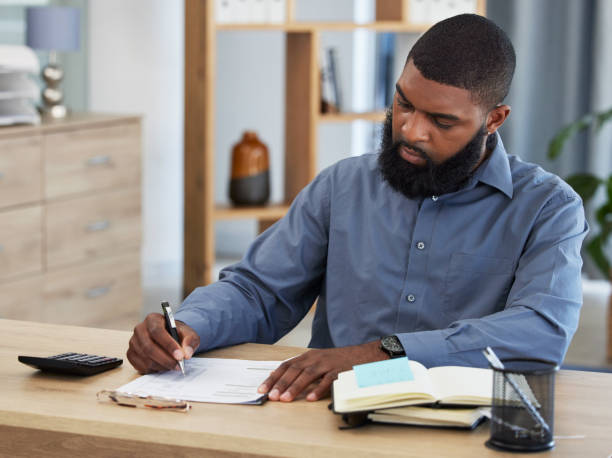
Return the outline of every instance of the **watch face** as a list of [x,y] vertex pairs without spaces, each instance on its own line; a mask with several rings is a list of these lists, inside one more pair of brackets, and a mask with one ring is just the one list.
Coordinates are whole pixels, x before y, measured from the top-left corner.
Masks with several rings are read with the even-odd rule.
[[381,339],[381,345],[389,354],[394,355],[404,355],[405,351],[401,343],[397,337],[393,335],[394,336],[386,336]]

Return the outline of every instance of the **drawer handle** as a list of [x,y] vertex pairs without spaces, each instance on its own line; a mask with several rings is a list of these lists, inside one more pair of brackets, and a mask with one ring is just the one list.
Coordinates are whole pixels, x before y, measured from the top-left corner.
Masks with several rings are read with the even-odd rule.
[[98,221],[88,224],[85,228],[87,232],[97,232],[107,230],[110,226],[111,224],[109,220],[100,220],[102,221]]
[[107,294],[111,291],[111,286],[98,286],[100,287],[96,287],[88,289],[85,294],[88,299],[94,299],[103,296]]
[[107,165],[111,163],[111,157],[108,155],[100,155],[89,158],[86,162],[86,165],[90,167],[94,167],[98,166]]

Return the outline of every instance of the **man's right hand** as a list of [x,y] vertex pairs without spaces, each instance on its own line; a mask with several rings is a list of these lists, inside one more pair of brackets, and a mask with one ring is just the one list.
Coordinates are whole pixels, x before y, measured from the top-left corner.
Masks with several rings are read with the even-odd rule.
[[129,342],[127,357],[136,370],[142,374],[178,369],[177,362],[183,359],[190,359],[200,342],[200,338],[192,328],[180,321],[176,321],[177,331],[181,342],[180,346],[166,330],[164,316],[158,313],[151,313],[139,324],[134,328],[134,332]]

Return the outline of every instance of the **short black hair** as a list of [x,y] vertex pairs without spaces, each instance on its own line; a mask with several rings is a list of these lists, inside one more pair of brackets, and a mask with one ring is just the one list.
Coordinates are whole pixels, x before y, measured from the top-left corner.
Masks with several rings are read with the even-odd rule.
[[508,94],[516,63],[514,47],[505,32],[489,19],[475,14],[462,14],[438,22],[420,37],[411,50],[406,62],[412,59],[414,65],[426,79],[469,90],[475,102],[490,108],[502,102]]

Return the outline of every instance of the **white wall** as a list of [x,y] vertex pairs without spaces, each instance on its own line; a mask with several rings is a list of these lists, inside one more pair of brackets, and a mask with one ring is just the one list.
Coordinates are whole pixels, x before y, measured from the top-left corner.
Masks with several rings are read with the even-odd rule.
[[143,114],[143,272],[145,277],[160,265],[182,266],[183,212],[183,134],[184,14],[183,1],[153,0],[90,0],[89,5],[89,97],[89,109],[94,111]]
[[[145,280],[169,273],[179,277],[182,263],[183,217],[183,89],[184,16],[183,2],[164,0],[89,0],[89,60],[88,97],[90,110],[144,114],[143,169],[143,266]],[[272,202],[283,199],[284,143],[284,106],[285,38],[282,32],[226,32],[217,34],[217,51],[215,197],[217,202],[227,202],[231,147],[246,129],[256,130],[271,150]],[[338,47],[339,71],[347,108],[368,109],[367,100],[373,98],[374,34],[367,32],[322,33],[321,45]],[[319,128],[318,168],[322,169],[345,157],[370,150],[371,126],[343,124],[322,124]],[[373,0],[311,0],[298,2],[297,19],[346,20],[372,20]],[[256,235],[256,221],[218,222],[216,226],[216,246],[218,255],[241,256]]]

